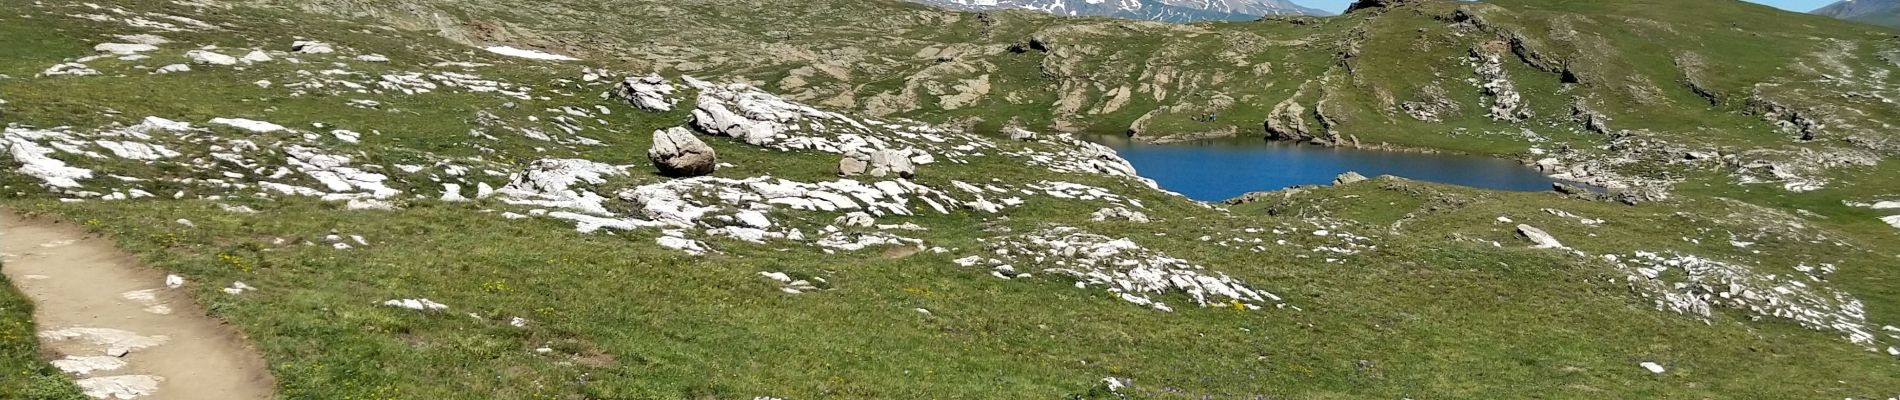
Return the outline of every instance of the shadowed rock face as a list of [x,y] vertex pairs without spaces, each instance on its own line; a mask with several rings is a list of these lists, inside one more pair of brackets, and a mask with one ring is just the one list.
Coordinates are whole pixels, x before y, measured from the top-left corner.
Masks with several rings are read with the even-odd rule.
[[1358,0],[1348,7],[1345,13],[1350,13],[1361,10],[1391,7],[1403,4],[1418,2],[1417,0]]

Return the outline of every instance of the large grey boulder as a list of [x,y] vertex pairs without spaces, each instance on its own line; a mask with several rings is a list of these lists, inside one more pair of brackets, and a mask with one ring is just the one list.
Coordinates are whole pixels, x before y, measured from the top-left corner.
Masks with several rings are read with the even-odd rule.
[[717,169],[717,160],[714,150],[698,138],[689,130],[682,127],[675,127],[664,130],[655,131],[653,135],[653,144],[648,153],[649,158],[655,165],[662,176],[677,177],[690,177],[708,175]]
[[869,168],[869,164],[867,160],[858,158],[852,155],[845,155],[840,162],[838,173],[841,176],[848,177],[862,175],[868,172]]

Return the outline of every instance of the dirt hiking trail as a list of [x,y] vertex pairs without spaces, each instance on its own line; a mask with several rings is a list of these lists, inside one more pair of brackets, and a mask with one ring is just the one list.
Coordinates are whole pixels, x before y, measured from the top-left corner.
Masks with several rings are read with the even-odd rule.
[[107,399],[174,400],[225,400],[270,399],[275,385],[262,358],[230,327],[207,315],[161,272],[144,266],[103,238],[89,235],[74,224],[22,217],[9,210],[0,208],[0,271],[35,304],[34,315],[43,351],[49,354],[53,364],[73,377],[89,397]]

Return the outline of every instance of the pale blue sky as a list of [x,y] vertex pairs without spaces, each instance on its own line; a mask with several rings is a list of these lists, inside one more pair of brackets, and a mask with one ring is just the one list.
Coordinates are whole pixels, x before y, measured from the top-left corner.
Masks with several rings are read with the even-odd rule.
[[[1748,0],[1798,12],[1807,12],[1832,3],[1836,0]],[[1353,0],[1292,0],[1295,2],[1306,6],[1324,9],[1336,12],[1342,12]]]

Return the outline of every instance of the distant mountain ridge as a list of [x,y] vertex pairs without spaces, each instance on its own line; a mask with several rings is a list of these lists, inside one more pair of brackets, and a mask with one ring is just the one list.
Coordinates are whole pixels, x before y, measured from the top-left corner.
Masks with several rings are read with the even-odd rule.
[[1895,28],[1900,28],[1900,0],[1843,0],[1810,12],[1819,15]]
[[1332,15],[1327,11],[1301,6],[1286,0],[910,0],[919,3],[955,9],[977,11],[1019,9],[1032,10],[1062,16],[1101,16],[1181,23],[1212,20],[1239,21],[1251,20],[1270,15]]

